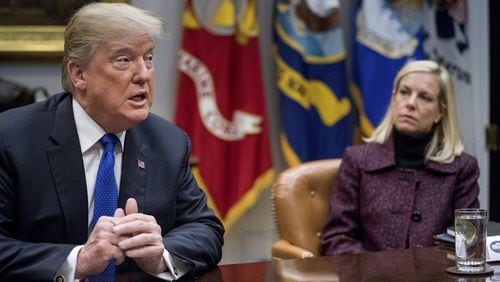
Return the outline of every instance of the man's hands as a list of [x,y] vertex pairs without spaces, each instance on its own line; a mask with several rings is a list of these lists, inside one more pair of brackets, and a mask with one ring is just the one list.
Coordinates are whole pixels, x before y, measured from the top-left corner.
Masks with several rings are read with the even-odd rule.
[[[101,272],[106,268],[108,261],[114,258],[116,264],[121,264],[125,258],[125,252],[118,247],[119,241],[126,239],[114,233],[113,228],[115,225],[116,217],[110,217],[102,216],[97,221],[94,229],[90,235],[86,243],[80,250],[77,257],[76,276],[77,279],[82,279],[88,276],[97,274]],[[116,210],[115,215],[117,215],[119,209]],[[123,209],[121,213],[123,217],[124,215]]]
[[137,202],[133,198],[129,198],[126,203],[125,212],[126,216],[118,218],[117,223],[113,228],[114,233],[121,238],[127,236],[125,240],[120,240],[118,244],[119,248],[124,251],[126,256],[133,258],[141,269],[148,273],[157,274],[165,271],[167,266],[163,258],[164,246],[161,233],[161,228],[157,223],[153,216],[143,214],[138,212]]
[[153,216],[139,213],[137,203],[135,199],[129,198],[126,203],[125,210],[118,208],[113,217],[109,217],[103,216],[99,218],[87,242],[78,253],[77,261],[76,278],[80,279],[100,273],[104,270],[110,259],[114,259],[117,265],[121,264],[127,256],[135,260],[139,267],[146,272],[153,274],[157,274],[165,271],[167,267],[163,257],[164,247],[160,227]]

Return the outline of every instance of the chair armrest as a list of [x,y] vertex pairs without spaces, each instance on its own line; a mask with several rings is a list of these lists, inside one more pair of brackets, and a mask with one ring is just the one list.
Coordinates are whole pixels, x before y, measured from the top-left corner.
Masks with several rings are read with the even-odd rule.
[[311,257],[315,256],[311,252],[294,245],[283,239],[281,239],[277,241],[272,245],[272,255],[273,259],[294,259],[301,258]]

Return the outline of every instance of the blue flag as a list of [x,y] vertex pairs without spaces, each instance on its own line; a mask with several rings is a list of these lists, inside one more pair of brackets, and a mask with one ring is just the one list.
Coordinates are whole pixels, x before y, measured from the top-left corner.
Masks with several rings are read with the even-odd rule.
[[355,121],[354,108],[351,103],[345,67],[345,53],[342,30],[340,24],[340,8],[338,0],[328,1],[276,1],[274,34],[275,42],[275,56],[278,79],[277,83],[280,99],[281,120],[282,124],[281,145],[286,162],[290,167],[306,161],[329,158],[341,157],[345,148],[352,144]]
[[351,91],[359,113],[359,124],[363,136],[370,136],[374,128],[378,126],[382,119],[390,102],[394,78],[399,70],[410,60],[424,59],[423,42],[425,35],[422,25],[424,15],[423,10],[423,2],[414,0],[403,1],[375,0],[360,0],[354,12],[353,20],[352,67],[353,84],[351,84]]
[[[425,30],[428,35],[424,43],[424,49],[429,58],[437,62],[442,66],[447,68],[453,81],[455,92],[456,104],[458,109],[468,109],[477,102],[477,97],[473,87],[473,81],[476,81],[471,70],[472,62],[469,35],[470,30],[468,26],[467,15],[467,0],[457,0],[455,1],[446,1],[437,3],[431,2],[426,5],[426,18],[423,25]],[[475,110],[468,110],[466,111],[461,111],[457,118],[459,122],[461,137],[467,151],[475,156],[476,152],[477,135],[476,137],[477,120],[474,115]]]

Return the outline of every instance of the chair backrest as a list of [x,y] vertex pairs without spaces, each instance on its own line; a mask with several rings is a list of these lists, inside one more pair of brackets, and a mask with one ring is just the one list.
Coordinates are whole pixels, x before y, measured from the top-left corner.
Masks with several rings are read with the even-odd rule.
[[273,213],[275,222],[280,238],[288,241],[293,245],[300,247],[309,251],[316,256],[320,255],[320,236],[324,226],[329,210],[329,203],[331,190],[342,159],[328,159],[326,160],[310,161],[287,169],[279,175],[272,188],[272,197]]

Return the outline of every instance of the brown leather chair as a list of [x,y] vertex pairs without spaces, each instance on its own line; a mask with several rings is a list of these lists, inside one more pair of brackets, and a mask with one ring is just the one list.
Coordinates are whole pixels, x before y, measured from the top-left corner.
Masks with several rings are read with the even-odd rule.
[[272,255],[273,259],[283,259],[302,258],[320,255],[320,235],[323,229],[329,209],[329,205],[330,193],[342,159],[328,159],[308,162],[287,169],[280,174],[272,187],[272,193],[271,197],[273,209],[273,215],[280,239],[272,245]]

